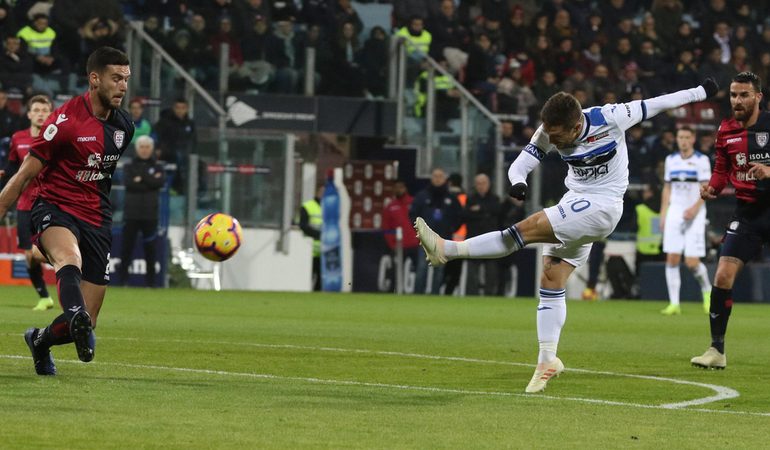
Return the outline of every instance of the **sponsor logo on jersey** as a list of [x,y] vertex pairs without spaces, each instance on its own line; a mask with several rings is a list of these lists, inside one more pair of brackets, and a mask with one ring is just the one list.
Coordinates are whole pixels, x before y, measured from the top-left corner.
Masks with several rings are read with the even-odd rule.
[[76,140],[78,142],[96,142],[97,140],[96,136],[78,136]]
[[767,132],[757,132],[755,136],[757,144],[761,147],[763,147],[768,143],[769,133]]
[[731,138],[726,140],[726,144],[730,144],[737,143],[742,141],[742,137],[734,137],[736,138]]
[[57,118],[55,123],[58,125],[68,120],[68,116],[67,118],[65,114],[59,114]]
[[736,153],[735,158],[736,166],[741,167],[748,165],[747,164],[747,159],[745,154],[741,153]]
[[757,178],[749,173],[750,172],[742,171],[737,171],[736,174],[736,179],[739,181],[757,181]]
[[102,159],[101,154],[94,153],[90,153],[88,157],[86,165],[86,167],[91,168],[99,168],[102,161]]
[[96,170],[79,170],[76,175],[76,180],[82,182],[86,182],[99,181],[108,177],[100,171]]
[[55,136],[58,132],[58,128],[57,126],[53,124],[49,124],[47,128],[45,130],[43,134],[43,137],[45,140],[50,142]]
[[749,161],[753,161],[751,162],[757,161],[770,160],[770,153],[766,152],[762,153],[753,153],[749,154]]
[[113,139],[118,149],[122,148],[124,141],[125,136],[125,132],[121,130],[117,130],[114,134]]
[[585,140],[586,143],[592,143],[609,136],[609,131],[605,131],[605,132],[595,135],[587,137]]
[[608,164],[604,164],[596,166],[578,167],[572,166],[573,173],[577,178],[582,180],[595,179],[608,174],[609,170]]

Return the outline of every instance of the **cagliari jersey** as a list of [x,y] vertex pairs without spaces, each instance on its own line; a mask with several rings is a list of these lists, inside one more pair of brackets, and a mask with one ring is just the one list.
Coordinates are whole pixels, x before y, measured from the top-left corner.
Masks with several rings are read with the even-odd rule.
[[697,202],[700,198],[700,189],[701,183],[705,183],[709,181],[711,176],[711,167],[709,159],[706,155],[696,151],[687,158],[683,158],[680,152],[673,153],[667,156],[664,167],[664,181],[671,184],[670,197],[670,207],[674,208],[683,209],[689,208]]
[[511,166],[508,173],[511,184],[526,183],[526,176],[549,151],[557,151],[563,160],[569,164],[569,169],[565,184],[572,192],[596,194],[601,193],[622,198],[628,185],[628,151],[625,138],[625,131],[634,125],[663,111],[689,103],[706,99],[705,89],[700,87],[683,90],[649,99],[582,109],[583,127],[573,146],[560,149],[550,143],[550,140],[542,125],[538,128],[527,145]]
[[729,183],[734,186],[737,199],[750,203],[761,203],[765,208],[770,197],[770,180],[757,180],[749,175],[750,163],[758,163],[770,165],[770,123],[770,112],[761,111],[756,123],[748,128],[744,128],[742,124],[733,118],[723,120],[718,130],[715,146],[716,159],[713,174],[709,183],[718,193]]
[[134,134],[134,126],[128,113],[120,109],[112,110],[107,120],[101,120],[93,115],[90,102],[90,93],[72,98],[52,113],[42,127],[43,131],[31,144],[30,155],[39,159],[45,165],[36,180],[39,185],[39,197],[77,218],[95,226],[111,226],[112,210],[110,201],[111,179],[120,157],[127,147]]

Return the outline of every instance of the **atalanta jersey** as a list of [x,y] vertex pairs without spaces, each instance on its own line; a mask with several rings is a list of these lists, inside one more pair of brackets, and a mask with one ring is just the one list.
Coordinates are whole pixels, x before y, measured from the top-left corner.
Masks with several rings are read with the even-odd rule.
[[671,184],[670,202],[670,206],[685,209],[694,205],[700,198],[700,188],[701,184],[709,181],[711,174],[711,165],[708,157],[697,151],[685,159],[678,151],[667,156],[664,167],[664,180]]
[[[7,162],[16,164],[20,166],[30,151],[31,146],[35,138],[30,133],[30,129],[25,129],[14,133],[11,139],[10,149]],[[17,210],[24,211],[30,211],[37,196],[38,188],[37,180],[32,180],[18,198],[17,203]]]
[[613,104],[583,109],[584,123],[580,135],[574,146],[560,149],[551,144],[541,125],[524,151],[541,160],[547,152],[554,150],[558,152],[563,160],[570,165],[565,184],[573,192],[605,193],[622,197],[628,185],[628,151],[625,139],[625,130],[647,118],[645,102],[637,100],[629,103]]
[[770,113],[761,110],[757,122],[752,126],[746,129],[734,118],[722,121],[718,130],[715,146],[716,159],[713,173],[709,185],[719,192],[730,182],[736,190],[736,198],[751,203],[770,196],[770,180],[758,180],[748,175],[749,163],[761,163],[770,166]]
[[44,167],[37,179],[39,186],[39,197],[57,206],[64,211],[79,219],[96,226],[111,225],[112,210],[110,201],[111,179],[119,159],[133,137],[134,127],[129,115],[121,109],[111,110],[108,120],[101,120],[94,116],[91,108],[90,94],[86,93],[70,100],[52,113],[44,124],[40,136],[33,141],[30,154],[43,162]]

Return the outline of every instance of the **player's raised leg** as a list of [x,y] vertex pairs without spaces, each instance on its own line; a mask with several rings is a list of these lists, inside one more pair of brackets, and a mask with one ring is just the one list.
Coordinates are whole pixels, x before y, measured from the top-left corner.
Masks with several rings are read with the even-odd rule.
[[418,218],[415,222],[415,228],[420,243],[425,250],[428,260],[434,265],[441,265],[452,259],[464,258],[479,259],[490,259],[504,257],[532,243],[555,243],[559,242],[544,211],[539,211],[520,222],[506,229],[487,233],[462,241],[453,241],[443,239],[430,229],[422,218]]

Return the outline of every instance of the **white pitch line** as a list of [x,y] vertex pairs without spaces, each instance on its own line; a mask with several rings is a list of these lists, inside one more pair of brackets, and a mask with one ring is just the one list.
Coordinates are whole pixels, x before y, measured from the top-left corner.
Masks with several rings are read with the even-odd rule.
[[[147,339],[115,337],[104,337],[101,339],[115,340],[194,344],[229,346],[233,345],[264,348],[276,348],[344,353],[370,354],[384,356],[392,356],[434,360],[456,361],[472,363],[502,365],[522,367],[535,367],[534,364],[479,359],[473,358],[432,355],[391,351],[384,351],[365,349],[308,346],[289,344],[271,344],[240,342],[206,341],[196,340],[166,339]],[[714,391],[715,395],[674,403],[665,403],[657,406],[666,409],[677,409],[706,404],[741,396],[739,392],[729,387],[665,377],[631,374],[575,368],[569,368],[564,371],[600,375],[615,376],[622,377],[667,382],[698,387]]]
[[[169,339],[141,339],[145,341],[213,345],[235,345],[265,348],[277,348],[345,353],[370,354],[384,356],[394,356],[421,359],[455,361],[472,363],[502,365],[535,368],[534,364],[478,359],[473,358],[430,355],[390,351],[383,351],[364,349],[352,349],[329,347],[321,347],[284,344],[240,343],[209,341],[196,341]],[[575,368],[568,368],[564,371],[600,375],[604,375],[667,382],[698,387],[714,391],[715,395],[682,402],[661,404],[660,407],[668,409],[676,409],[706,404],[741,396],[739,392],[729,387],[665,377],[631,374]],[[136,338],[121,338],[115,337],[105,339],[122,340],[139,340]]]
[[[442,388],[427,386],[417,386],[344,380],[326,379],[311,377],[297,377],[268,374],[248,373],[206,369],[199,369],[167,366],[106,362],[91,362],[92,365],[119,367],[148,370],[158,370],[185,373],[239,377],[267,380],[292,381],[343,386],[354,386],[438,393],[500,397],[518,397],[534,399],[563,400],[609,406],[619,406],[646,409],[673,409],[662,405],[652,405],[576,397],[562,397],[539,394],[528,394],[505,392]],[[744,415],[770,417],[770,413],[718,410],[695,408],[681,409],[676,410],[709,413],[720,413]],[[0,355],[0,359],[27,360],[31,357],[18,355]],[[56,363],[83,364],[76,360],[60,360]]]

